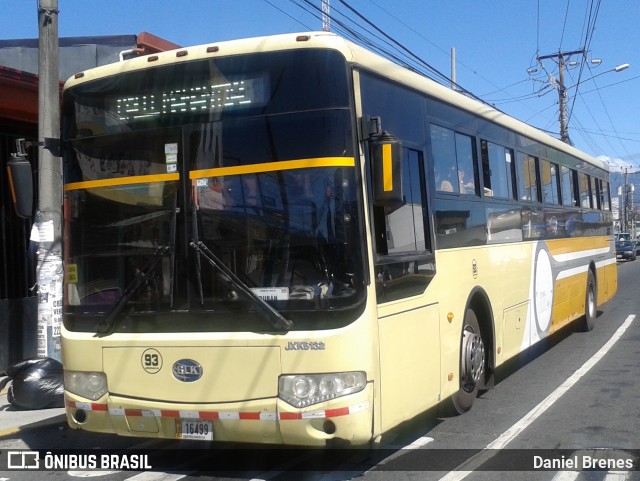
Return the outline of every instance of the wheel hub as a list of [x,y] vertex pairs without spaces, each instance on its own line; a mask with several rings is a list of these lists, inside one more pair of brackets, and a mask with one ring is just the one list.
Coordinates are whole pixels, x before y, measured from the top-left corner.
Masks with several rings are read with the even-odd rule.
[[465,329],[463,336],[462,349],[463,349],[461,373],[463,387],[473,390],[475,386],[481,379],[484,372],[485,356],[484,344],[480,335],[470,330]]
[[587,299],[587,307],[589,315],[593,318],[596,316],[596,306],[595,295],[593,289],[588,290]]

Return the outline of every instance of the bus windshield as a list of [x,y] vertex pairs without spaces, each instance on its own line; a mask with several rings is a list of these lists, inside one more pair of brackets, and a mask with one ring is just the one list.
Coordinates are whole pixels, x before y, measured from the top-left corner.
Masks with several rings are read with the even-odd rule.
[[288,320],[294,329],[317,329],[351,322],[364,302],[365,277],[360,198],[357,187],[347,62],[336,52],[310,49],[192,61],[118,74],[79,84],[65,90],[63,106],[65,181],[65,325],[68,329],[104,333],[115,332],[274,330],[273,322],[265,322],[264,303]]

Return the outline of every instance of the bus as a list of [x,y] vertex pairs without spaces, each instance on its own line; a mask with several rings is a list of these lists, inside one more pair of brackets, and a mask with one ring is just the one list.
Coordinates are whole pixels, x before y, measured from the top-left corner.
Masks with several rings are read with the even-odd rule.
[[308,32],[213,43],[129,59],[76,74],[65,83],[62,108],[62,145],[64,168],[64,301],[61,334],[66,414],[70,428],[138,437],[314,446],[363,445],[433,407],[447,405],[462,414],[470,409],[479,391],[492,388],[497,367],[569,323],[592,329],[600,305],[615,296],[617,277],[607,165],[507,115],[328,32]]

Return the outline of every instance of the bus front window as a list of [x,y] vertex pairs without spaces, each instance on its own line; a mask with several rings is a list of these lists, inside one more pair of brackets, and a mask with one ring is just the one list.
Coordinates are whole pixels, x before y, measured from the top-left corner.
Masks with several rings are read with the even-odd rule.
[[[198,219],[193,235],[195,239],[200,240],[241,277],[261,298],[272,301],[305,300],[317,308],[325,301],[354,294],[353,267],[348,261],[349,250],[345,231],[352,230],[350,213],[345,212],[344,191],[348,183],[341,168],[316,168],[241,175],[226,177],[203,177],[195,180],[194,195]],[[233,297],[219,273],[202,271],[198,274],[203,284],[203,305],[221,297]]]
[[64,108],[67,248],[67,302],[65,320],[67,328],[107,333],[113,331],[271,329],[261,314],[266,304],[298,329],[327,328],[328,321],[342,324],[352,321],[363,304],[366,280],[352,125],[349,107],[346,64],[338,54],[311,51],[194,62],[127,74],[74,87],[66,92]]
[[140,311],[157,311],[162,305],[171,306],[171,259],[174,255],[178,185],[178,174],[167,172],[166,166],[158,161],[159,140],[171,138],[171,132],[159,132],[121,136],[116,146],[109,137],[71,142],[75,163],[67,172],[67,178],[79,181],[66,183],[65,189],[65,209],[67,305],[76,312],[109,313],[124,297]]

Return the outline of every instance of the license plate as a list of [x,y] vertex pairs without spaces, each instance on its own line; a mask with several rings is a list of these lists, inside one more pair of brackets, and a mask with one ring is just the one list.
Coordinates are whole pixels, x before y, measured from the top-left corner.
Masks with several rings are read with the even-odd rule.
[[178,439],[200,440],[207,441],[213,441],[213,426],[212,421],[197,419],[176,419],[176,431]]

